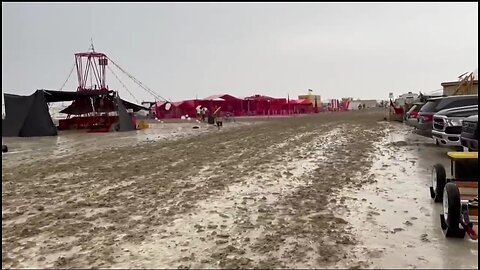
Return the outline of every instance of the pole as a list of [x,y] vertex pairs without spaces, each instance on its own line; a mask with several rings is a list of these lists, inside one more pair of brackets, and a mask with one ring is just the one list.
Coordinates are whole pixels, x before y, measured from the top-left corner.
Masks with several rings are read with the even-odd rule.
[[388,121],[391,121],[391,117],[392,107],[392,101],[393,100],[389,99],[390,103],[389,101],[389,116],[388,114],[389,118],[388,116]]
[[289,100],[290,102],[289,97],[289,92],[287,95],[287,115],[290,115],[290,107]]

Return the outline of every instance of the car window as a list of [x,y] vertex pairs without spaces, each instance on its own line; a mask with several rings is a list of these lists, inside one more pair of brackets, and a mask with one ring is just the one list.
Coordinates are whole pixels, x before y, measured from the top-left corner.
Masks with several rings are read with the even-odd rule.
[[467,117],[473,115],[478,114],[478,109],[475,109],[471,110],[467,110],[453,113],[450,115],[447,116],[451,117]]
[[420,112],[434,112],[437,105],[442,99],[437,99],[439,100],[435,100],[427,101],[427,103],[423,106],[421,107]]
[[469,98],[455,99],[451,100],[445,99],[443,103],[442,101],[437,108],[439,110],[441,110],[451,108],[467,106],[472,105],[478,105],[478,99],[475,97],[471,97],[473,98]]

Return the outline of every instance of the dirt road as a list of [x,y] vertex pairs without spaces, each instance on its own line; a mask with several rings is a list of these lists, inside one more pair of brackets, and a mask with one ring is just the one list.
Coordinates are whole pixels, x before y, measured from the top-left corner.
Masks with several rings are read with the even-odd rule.
[[123,144],[115,148],[98,141],[93,146],[86,144],[70,148],[59,158],[54,154],[32,158],[4,155],[2,175],[2,264],[4,268],[15,267],[43,268],[48,267],[215,268],[270,268],[373,267],[372,253],[381,257],[388,253],[368,245],[364,238],[369,235],[362,233],[362,217],[356,216],[351,199],[367,188],[379,183],[379,176],[374,173],[379,144],[388,144],[385,140],[393,130],[390,124],[380,122],[384,115],[384,111],[364,111],[282,119],[265,119],[258,123],[237,123],[220,130],[212,129],[175,140],[160,140],[135,146]]

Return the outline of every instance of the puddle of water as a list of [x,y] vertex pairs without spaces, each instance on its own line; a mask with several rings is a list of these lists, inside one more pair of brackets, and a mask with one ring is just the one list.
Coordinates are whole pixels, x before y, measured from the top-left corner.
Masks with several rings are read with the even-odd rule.
[[[210,125],[191,122],[185,123],[149,123],[150,127],[146,129],[126,132],[96,133],[88,133],[84,131],[60,131],[59,136],[45,137],[8,137],[2,138],[3,144],[9,145],[9,152],[2,154],[2,160],[6,166],[14,166],[23,163],[54,158],[59,158],[72,155],[76,155],[91,151],[97,151],[114,147],[131,146],[146,143],[150,143],[162,140],[173,140],[188,136],[191,136],[214,131],[219,131],[217,128]],[[233,122],[224,126],[220,131],[240,126],[256,124],[255,122]],[[201,127],[198,129],[192,129],[196,125]]]

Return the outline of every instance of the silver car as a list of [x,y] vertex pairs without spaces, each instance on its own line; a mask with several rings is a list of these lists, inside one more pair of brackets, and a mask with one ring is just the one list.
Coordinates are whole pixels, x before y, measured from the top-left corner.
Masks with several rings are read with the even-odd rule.
[[440,111],[433,116],[432,136],[434,139],[437,145],[457,147],[461,147],[460,137],[462,125],[462,120],[469,116],[473,115],[478,114],[478,105],[459,107],[447,109]]

